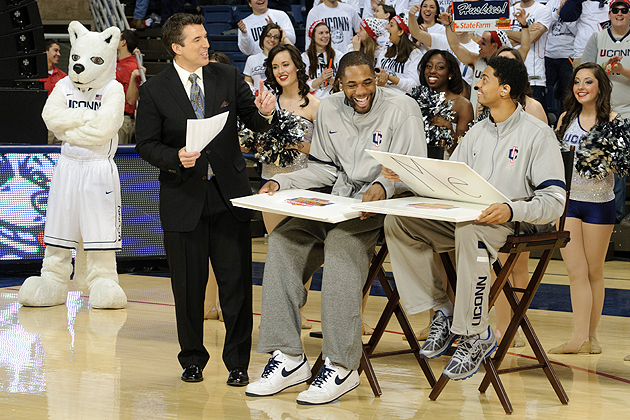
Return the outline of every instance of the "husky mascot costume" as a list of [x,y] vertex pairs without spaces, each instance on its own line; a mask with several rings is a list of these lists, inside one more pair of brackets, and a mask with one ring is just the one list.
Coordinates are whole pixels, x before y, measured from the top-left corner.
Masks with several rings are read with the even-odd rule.
[[55,306],[66,302],[69,281],[73,270],[71,250],[77,248],[76,270],[74,278],[77,286],[89,292],[89,304],[94,308],[123,308],[127,302],[126,295],[118,283],[115,255],[121,248],[121,207],[119,174],[113,159],[118,143],[117,133],[123,122],[124,103],[125,99],[122,85],[115,80],[115,72],[120,29],[113,27],[99,33],[89,31],[76,20],[69,24],[71,46],[68,76],[58,82],[45,104],[42,115],[47,126],[62,142],[60,158],[54,172],[49,194],[44,239],[46,249],[40,276],[27,278],[18,294],[19,303],[26,306]]

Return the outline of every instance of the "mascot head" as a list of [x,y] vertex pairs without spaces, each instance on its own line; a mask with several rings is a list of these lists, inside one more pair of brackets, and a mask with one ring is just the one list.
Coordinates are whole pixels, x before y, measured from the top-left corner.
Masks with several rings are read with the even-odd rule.
[[115,27],[111,27],[100,33],[88,31],[79,21],[72,21],[69,25],[68,31],[70,35],[71,47],[68,69],[68,75],[75,86],[81,89],[94,88],[100,88],[104,86],[115,77],[115,73],[117,57],[117,49],[120,38],[120,30]]

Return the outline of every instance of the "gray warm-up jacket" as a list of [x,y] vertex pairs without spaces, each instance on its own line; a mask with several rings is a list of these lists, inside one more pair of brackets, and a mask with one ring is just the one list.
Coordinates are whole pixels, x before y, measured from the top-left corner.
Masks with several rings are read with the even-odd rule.
[[565,179],[562,159],[559,144],[551,128],[536,118],[526,113],[519,104],[516,110],[506,121],[496,124],[489,118],[474,125],[467,133],[455,150],[450,160],[464,162],[512,201],[509,205],[512,211],[511,221],[520,221],[539,225],[552,222],[562,214],[565,202]]
[[367,149],[416,156],[427,157],[427,147],[420,108],[415,101],[409,97],[377,86],[371,110],[365,114],[359,114],[349,105],[343,92],[333,94],[321,101],[317,114],[308,167],[295,172],[275,175],[272,180],[278,183],[281,189],[333,186],[332,194],[346,197],[361,198],[365,191],[375,183],[381,183],[389,199],[394,193],[394,184],[386,180],[381,173],[381,165],[367,153]]

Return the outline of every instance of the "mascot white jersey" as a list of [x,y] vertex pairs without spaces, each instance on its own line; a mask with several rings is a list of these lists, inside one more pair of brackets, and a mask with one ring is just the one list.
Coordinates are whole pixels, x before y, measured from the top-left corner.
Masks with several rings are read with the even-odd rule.
[[45,104],[42,116],[47,126],[62,142],[61,155],[53,176],[49,193],[44,240],[47,246],[41,276],[27,278],[17,295],[21,304],[28,306],[51,306],[65,303],[72,269],[70,249],[77,248],[77,261],[74,280],[88,290],[90,306],[97,308],[123,308],[127,301],[124,291],[119,287],[114,252],[121,249],[121,219],[120,184],[117,169],[113,159],[118,144],[117,133],[122,124],[125,98],[122,85],[115,80],[116,52],[120,37],[120,29],[112,27],[101,33],[91,32],[74,20],[69,26],[71,47],[68,76],[58,82]]

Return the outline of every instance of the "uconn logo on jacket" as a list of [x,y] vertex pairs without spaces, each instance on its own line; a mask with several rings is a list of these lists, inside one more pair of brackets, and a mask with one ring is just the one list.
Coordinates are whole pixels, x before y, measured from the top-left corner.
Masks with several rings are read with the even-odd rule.
[[381,131],[377,131],[373,133],[372,140],[373,144],[377,147],[378,147],[381,145],[383,137]]
[[519,152],[518,146],[514,146],[509,150],[508,155],[508,157],[511,163],[514,163],[518,156],[518,152]]

